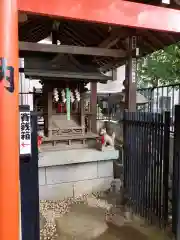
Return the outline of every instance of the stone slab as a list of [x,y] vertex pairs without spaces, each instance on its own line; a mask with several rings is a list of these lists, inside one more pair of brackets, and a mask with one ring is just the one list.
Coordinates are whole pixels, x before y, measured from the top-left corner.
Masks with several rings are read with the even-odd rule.
[[97,162],[90,162],[92,163],[76,164],[60,166],[55,166],[46,168],[46,176],[47,184],[54,184],[66,182],[75,182],[77,181],[97,178]]
[[60,184],[50,185],[39,186],[39,196],[40,200],[62,200],[69,197],[73,197],[73,184],[69,183],[64,183]]
[[108,177],[110,178],[105,178],[89,180],[81,181],[75,183],[74,186],[74,196],[77,197],[83,194],[88,194],[88,193],[104,191],[110,188],[111,184],[111,183],[113,179],[112,177]]
[[119,151],[118,150],[100,151],[99,151],[95,149],[82,149],[76,150],[78,149],[71,149],[73,150],[50,151],[44,152],[39,154],[39,167],[44,167],[62,165],[66,165],[78,163],[94,162],[101,161],[105,161],[118,159],[119,155]]
[[102,162],[97,162],[98,172],[98,176],[99,178],[104,177],[113,177],[113,161],[100,161]]
[[69,183],[65,183],[50,185],[43,185],[39,186],[39,192],[40,200],[61,200],[65,198],[72,197],[77,197],[84,194],[89,194],[93,192],[97,192],[104,191],[110,188],[113,178],[111,177],[107,178],[103,178],[99,179],[87,180]]
[[46,179],[45,168],[39,168],[39,185],[41,186],[46,184]]

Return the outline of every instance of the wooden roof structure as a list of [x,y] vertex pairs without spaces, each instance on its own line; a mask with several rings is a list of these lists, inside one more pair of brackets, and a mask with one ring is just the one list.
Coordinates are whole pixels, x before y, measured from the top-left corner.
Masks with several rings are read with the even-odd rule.
[[[51,61],[53,60],[56,64],[59,60],[59,55],[62,61],[63,55],[67,60],[67,56],[73,56],[73,61],[86,68],[94,69],[105,72],[113,68],[115,68],[124,64],[129,53],[127,49],[127,38],[133,36],[137,36],[139,48],[140,48],[140,56],[143,56],[157,50],[180,41],[180,34],[171,32],[163,32],[144,29],[138,29],[107,24],[102,24],[89,22],[61,19],[56,19],[46,16],[27,15],[27,21],[19,23],[20,56],[24,56],[26,58],[40,56],[47,60]],[[50,45],[48,51],[44,50],[45,45],[35,44],[31,43],[36,43],[50,36],[53,31],[56,35],[56,39],[60,42],[59,46]],[[71,49],[64,48],[71,45]],[[54,31],[55,27],[57,31]],[[73,46],[78,48],[72,48]]]

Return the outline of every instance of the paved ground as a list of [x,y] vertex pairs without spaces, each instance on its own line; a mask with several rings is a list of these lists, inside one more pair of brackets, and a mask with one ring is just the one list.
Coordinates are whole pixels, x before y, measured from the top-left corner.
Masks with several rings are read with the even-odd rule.
[[101,207],[90,206],[82,204],[74,205],[71,209],[71,211],[64,216],[56,219],[56,224],[57,228],[58,236],[57,240],[70,240],[74,239],[81,240],[88,240],[92,239],[97,240],[157,240],[165,240],[164,236],[158,233],[150,233],[143,229],[143,230],[138,227],[133,223],[125,222],[124,219],[121,215],[117,215],[113,218],[113,222],[106,221],[105,214],[105,208]]
[[[40,239],[45,240],[49,239],[52,240],[104,240],[167,240],[164,234],[158,230],[154,228],[146,227],[138,220],[129,221],[125,220],[124,216],[121,211],[116,208],[113,208],[113,213],[116,213],[111,217],[107,216],[107,210],[110,209],[112,210],[112,206],[109,201],[96,199],[95,197],[88,197],[85,202],[77,202],[72,204],[64,213],[59,215],[53,214],[56,208],[59,212],[60,206],[64,206],[61,202],[57,205],[51,209],[52,203],[48,207],[45,215],[47,220],[54,223],[47,229],[46,237]],[[57,237],[54,239],[52,234],[48,234],[49,236],[48,238],[47,235],[49,231],[57,233]],[[41,221],[42,225],[45,224],[42,216]]]

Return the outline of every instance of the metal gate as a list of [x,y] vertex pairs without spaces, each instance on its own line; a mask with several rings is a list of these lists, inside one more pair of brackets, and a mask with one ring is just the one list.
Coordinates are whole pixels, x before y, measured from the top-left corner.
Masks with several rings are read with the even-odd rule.
[[145,218],[150,223],[158,224],[161,227],[165,227],[168,223],[168,187],[169,165],[169,148],[170,126],[170,113],[166,112],[164,115],[156,113],[138,112],[130,113],[132,112],[125,112],[123,121],[124,139],[124,186],[128,195],[128,203],[133,212]]
[[176,240],[180,240],[180,161],[179,163],[180,159],[180,105],[176,105],[178,106],[175,106],[175,113],[174,132],[174,149],[173,166],[172,185],[171,197],[172,203],[172,230],[176,237]]
[[[21,201],[21,220],[22,236],[22,240],[39,240],[40,231],[39,230],[39,196],[38,173],[38,159],[37,136],[37,117],[35,113],[31,112],[30,117],[31,115],[31,154],[29,155],[20,155],[20,179]],[[25,108],[25,106],[22,107]]]

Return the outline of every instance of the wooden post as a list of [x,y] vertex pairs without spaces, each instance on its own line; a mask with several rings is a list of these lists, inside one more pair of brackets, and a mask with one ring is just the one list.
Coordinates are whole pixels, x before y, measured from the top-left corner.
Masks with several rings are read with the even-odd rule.
[[53,92],[52,87],[48,84],[44,82],[43,90],[43,94],[44,110],[44,132],[46,137],[51,137],[52,135],[52,122],[53,106]]
[[18,17],[17,0],[1,0],[0,3],[0,240],[19,240],[19,221],[20,223],[19,214],[19,121],[18,92],[19,94],[18,85],[18,61]]
[[52,88],[49,88],[48,95],[47,93],[48,99],[47,98],[48,102],[47,105],[49,106],[47,107],[48,111],[48,137],[50,137],[51,139],[52,135],[52,123],[53,107],[53,95]]
[[125,108],[129,110],[128,111],[132,112],[136,111],[136,94],[137,86],[136,81],[137,77],[136,76],[137,66],[136,53],[137,55],[136,48],[136,37],[130,37],[132,38],[128,38],[127,42],[129,51],[130,53],[126,62],[125,81],[127,81],[127,86],[125,100]]
[[84,107],[84,93],[81,94],[80,105],[80,110],[81,114],[80,112],[81,116],[81,126],[83,131],[83,135],[85,131],[85,122]]
[[44,104],[43,109],[44,125],[44,134],[47,138],[48,136],[48,87],[46,83],[44,81],[43,90],[42,88],[43,92],[43,102]]
[[91,130],[93,133],[97,133],[97,127],[96,123],[97,119],[96,121],[97,113],[97,82],[91,82]]

